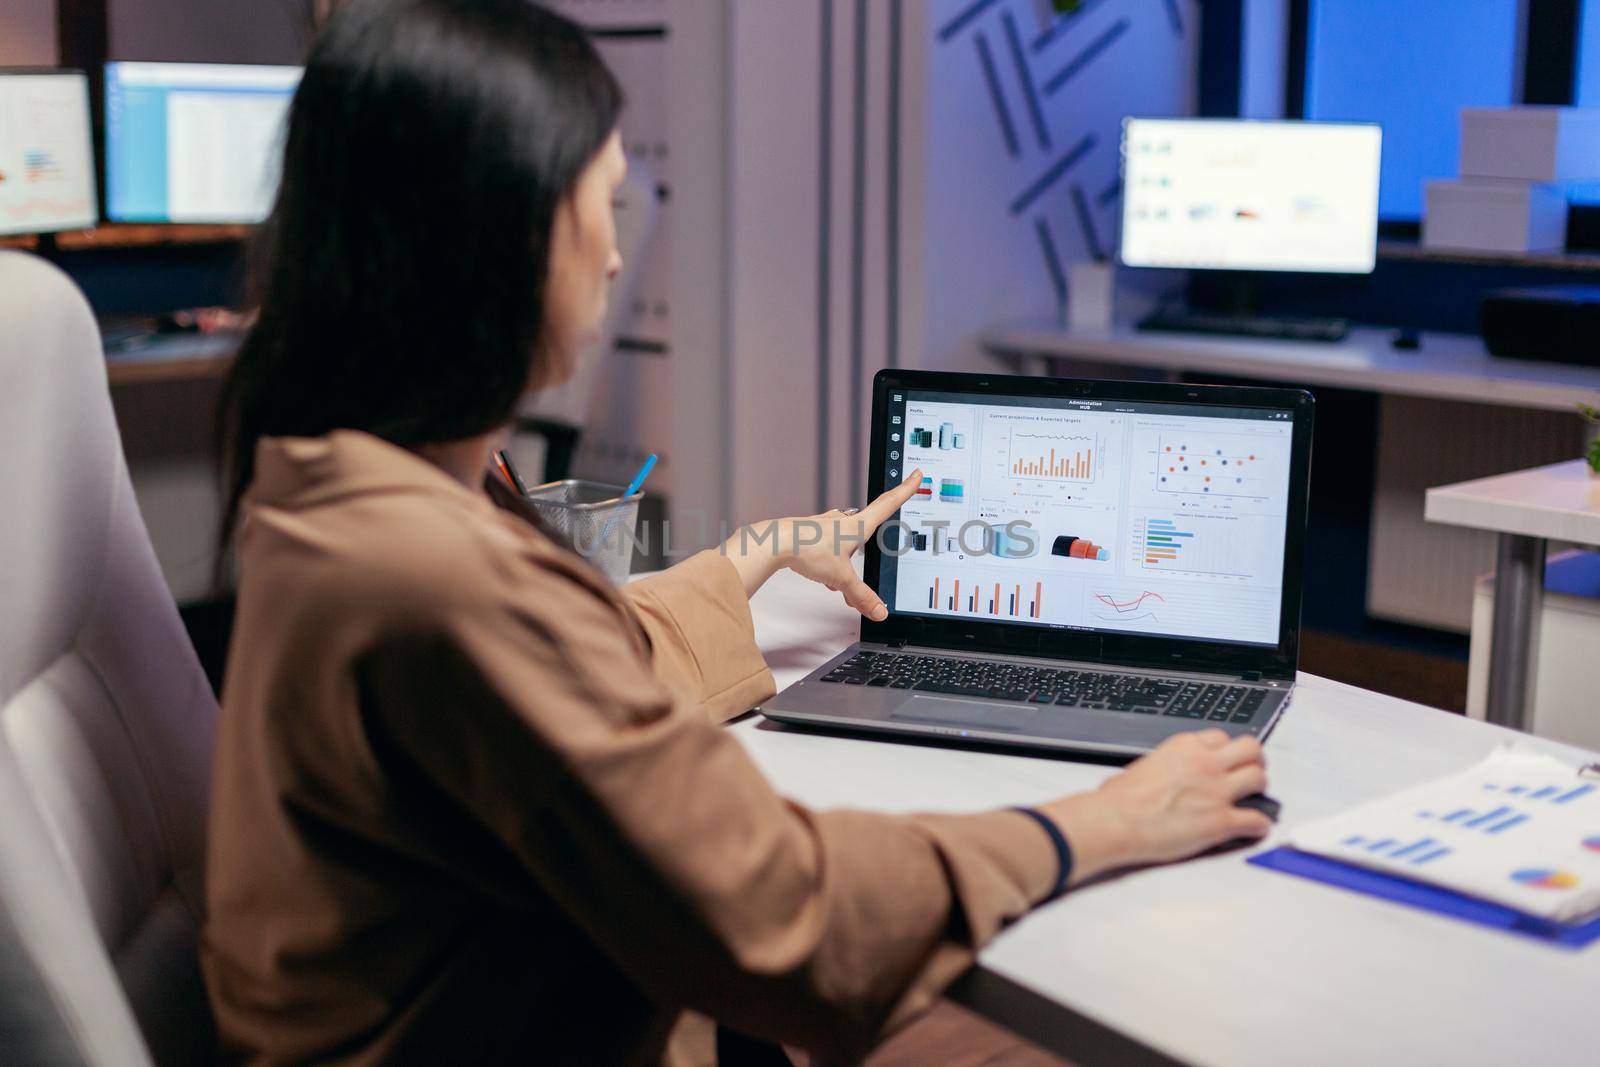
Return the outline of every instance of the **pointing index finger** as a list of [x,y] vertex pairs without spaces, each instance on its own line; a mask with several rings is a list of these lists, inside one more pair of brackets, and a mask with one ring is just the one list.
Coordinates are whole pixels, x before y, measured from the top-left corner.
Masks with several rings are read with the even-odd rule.
[[860,516],[865,526],[865,532],[869,534],[914,496],[921,480],[921,469],[916,469],[897,486],[886,491],[861,510]]

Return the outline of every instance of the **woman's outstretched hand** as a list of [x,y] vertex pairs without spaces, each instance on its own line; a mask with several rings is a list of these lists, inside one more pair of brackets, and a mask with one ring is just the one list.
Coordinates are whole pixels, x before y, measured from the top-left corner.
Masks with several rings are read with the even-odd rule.
[[856,572],[851,559],[914,494],[921,480],[921,469],[913,471],[906,479],[854,513],[836,509],[816,515],[781,519],[742,528],[726,541],[722,550],[738,570],[750,595],[776,570],[786,566],[842,595],[848,604],[870,620],[881,621],[888,613],[886,605]]
[[848,604],[870,620],[881,621],[888,616],[888,608],[856,571],[851,559],[875,534],[878,528],[912,498],[921,480],[921,469],[913,471],[903,482],[885,492],[854,514],[835,509],[818,515],[788,521],[796,524],[796,551],[787,566],[804,576],[842,594]]

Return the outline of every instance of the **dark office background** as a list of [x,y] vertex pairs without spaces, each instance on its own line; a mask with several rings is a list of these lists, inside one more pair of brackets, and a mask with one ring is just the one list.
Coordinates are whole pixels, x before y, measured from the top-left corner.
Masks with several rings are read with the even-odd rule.
[[[1600,280],[1600,193],[1572,207],[1568,256],[1455,256],[1424,253],[1417,245],[1422,180],[1456,173],[1457,113],[1462,106],[1522,102],[1600,104],[1600,0],[1288,0],[1287,71],[1281,110],[1286,117],[1380,122],[1386,130],[1381,201],[1383,245],[1375,274],[1359,277],[1264,275],[1251,280],[1259,311],[1336,316],[1387,328],[1476,332],[1479,297],[1487,290],[1506,286]],[[1312,631],[1440,658],[1463,678],[1467,639],[1455,633],[1383,622],[1367,616],[1364,596],[1375,477],[1378,401],[1372,394],[1319,390],[1318,457],[1341,456],[1315,469],[1306,622]],[[308,36],[307,5],[287,0],[246,4],[253,32],[230,29],[205,0],[186,0],[188,17],[143,25],[132,18],[133,0],[61,0],[62,59],[92,72],[107,58],[297,63]],[[245,243],[230,239],[162,246],[46,251],[75,277],[101,315],[148,315],[187,307],[241,302]],[[1196,100],[1203,115],[1234,116],[1242,113],[1245,0],[1203,0]],[[1237,299],[1237,279],[1225,274],[1197,274],[1191,282],[1190,299],[1198,305],[1228,305]],[[1109,0],[1086,0],[1081,15],[1115,7]],[[172,421],[158,411],[146,420],[153,426]],[[1098,63],[1122,62],[1110,51]]]

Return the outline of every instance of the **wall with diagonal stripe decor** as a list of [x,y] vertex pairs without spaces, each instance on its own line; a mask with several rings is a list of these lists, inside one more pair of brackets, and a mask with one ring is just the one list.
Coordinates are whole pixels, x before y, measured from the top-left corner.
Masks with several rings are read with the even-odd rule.
[[1058,316],[1070,262],[1114,252],[1120,196],[1119,127],[1124,115],[1192,114],[1201,7],[1193,0],[1086,0],[1073,15],[1055,16],[1046,0],[833,0],[832,20],[867,32],[837,41],[831,64],[833,93],[855,107],[834,107],[831,258],[833,341],[821,351],[827,417],[818,421],[818,504],[859,498],[864,492],[871,373],[883,365],[961,368],[985,365],[977,340],[983,329],[1006,320]]
[[[1197,0],[1085,0],[1074,14],[1055,16],[1043,0],[657,0],[666,56],[659,83],[628,85],[629,93],[667,116],[662,142],[672,163],[667,255],[656,273],[670,316],[657,325],[651,354],[620,353],[608,393],[644,398],[626,418],[598,411],[591,440],[624,467],[643,449],[663,453],[662,488],[670,488],[674,543],[686,550],[716,535],[718,520],[734,523],[857,502],[864,496],[871,378],[883,366],[972,367],[984,365],[977,336],[996,322],[1058,315],[1070,262],[1114,250],[1120,121],[1126,114],[1191,114],[1200,11]],[[650,0],[564,0],[564,9],[588,18]]]
[[1120,200],[1120,122],[1124,116],[1192,114],[1200,5],[1187,0],[1085,0],[1074,14],[1045,20],[1033,0],[944,0],[930,5],[924,220],[939,248],[924,259],[924,349],[930,364],[959,366],[977,358],[973,334],[998,320],[1051,317],[1067,295],[1067,263],[1115,254]]

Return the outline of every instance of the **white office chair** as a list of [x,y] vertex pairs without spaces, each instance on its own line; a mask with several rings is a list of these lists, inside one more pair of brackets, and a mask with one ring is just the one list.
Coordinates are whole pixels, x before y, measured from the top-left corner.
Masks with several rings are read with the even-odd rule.
[[161,575],[133,495],[111,407],[97,328],[85,300],[64,275],[41,260],[18,252],[0,252],[0,1062],[10,1067],[81,1065],[88,1067],[185,1067],[211,1061],[216,1039],[196,961],[205,816],[217,708]]

